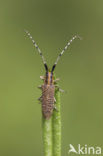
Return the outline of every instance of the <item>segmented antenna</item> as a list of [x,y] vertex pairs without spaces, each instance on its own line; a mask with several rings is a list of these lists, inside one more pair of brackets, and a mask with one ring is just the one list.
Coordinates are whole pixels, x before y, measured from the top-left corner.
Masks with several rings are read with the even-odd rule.
[[39,53],[41,57],[46,70],[47,72],[48,70],[48,68],[44,57],[40,49],[34,40],[30,33],[26,30],[24,30],[30,39],[31,39],[34,46],[38,51],[38,53]]
[[70,45],[73,41],[74,40],[77,38],[79,38],[81,41],[82,38],[80,36],[76,35],[73,37],[72,38],[67,44],[61,52],[57,58],[56,62],[55,63],[52,68],[52,72],[53,72],[60,58]]

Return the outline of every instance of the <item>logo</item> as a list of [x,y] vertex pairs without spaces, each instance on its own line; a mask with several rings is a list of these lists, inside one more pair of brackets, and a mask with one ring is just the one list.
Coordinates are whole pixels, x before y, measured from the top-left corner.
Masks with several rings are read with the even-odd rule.
[[102,151],[101,147],[97,146],[98,147],[94,147],[92,146],[90,147],[86,145],[82,146],[79,144],[78,144],[76,149],[72,144],[69,144],[69,147],[68,154],[72,153],[79,154],[92,154],[99,155],[103,152]]

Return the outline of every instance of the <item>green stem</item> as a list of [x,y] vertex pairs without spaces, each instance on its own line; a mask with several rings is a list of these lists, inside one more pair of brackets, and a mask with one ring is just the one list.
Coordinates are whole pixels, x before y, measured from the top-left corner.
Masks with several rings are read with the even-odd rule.
[[54,110],[52,122],[53,132],[53,156],[61,156],[61,111],[60,107],[61,109],[60,100],[60,93],[59,89],[56,89],[55,94],[56,104],[55,105],[57,110]]
[[48,120],[43,117],[42,121],[43,135],[43,152],[44,156],[52,156],[52,118],[51,118]]
[[55,106],[56,106],[56,110],[53,111],[53,113],[52,117],[48,120],[43,117],[42,116],[42,121],[43,137],[43,150],[44,156],[61,156],[61,111],[60,106],[61,108],[60,103],[60,93],[59,89],[56,88],[55,91],[55,97],[56,101]]

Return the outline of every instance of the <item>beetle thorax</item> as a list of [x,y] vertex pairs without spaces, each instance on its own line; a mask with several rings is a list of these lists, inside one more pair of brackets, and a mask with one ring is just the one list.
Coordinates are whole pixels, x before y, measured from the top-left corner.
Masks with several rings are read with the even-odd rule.
[[46,72],[45,80],[45,84],[50,85],[54,84],[53,83],[53,73],[51,72]]

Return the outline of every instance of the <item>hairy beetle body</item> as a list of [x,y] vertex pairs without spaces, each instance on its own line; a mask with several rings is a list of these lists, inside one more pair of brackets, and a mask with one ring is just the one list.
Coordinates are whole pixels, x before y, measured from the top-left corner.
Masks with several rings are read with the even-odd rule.
[[44,84],[38,88],[41,88],[42,90],[42,95],[39,99],[42,103],[42,113],[45,118],[45,119],[49,119],[51,116],[53,112],[53,109],[57,107],[54,106],[55,98],[54,96],[55,92],[55,82],[59,80],[59,79],[54,80],[53,77],[53,73],[56,66],[60,58],[70,45],[74,39],[75,40],[77,38],[82,39],[77,35],[76,35],[68,42],[64,48],[60,53],[57,58],[56,61],[52,67],[51,72],[48,70],[48,67],[44,57],[40,49],[32,37],[30,33],[26,30],[25,31],[29,37],[31,39],[34,46],[38,51],[38,53],[39,53],[41,57],[46,71],[46,75],[45,77],[41,76],[41,80],[42,79],[44,80]]
[[49,119],[51,116],[53,112],[54,106],[54,99],[55,87],[52,83],[52,85],[48,85],[44,84],[43,86],[42,84],[42,100],[41,98],[42,102],[41,100],[42,104],[42,110],[43,116],[47,119]]
[[54,101],[55,87],[53,77],[53,73],[51,72],[46,72],[46,75],[44,79],[44,84],[41,86],[42,90],[42,96],[41,100],[42,104],[42,113],[45,118],[48,119],[50,118],[53,112],[54,106]]

